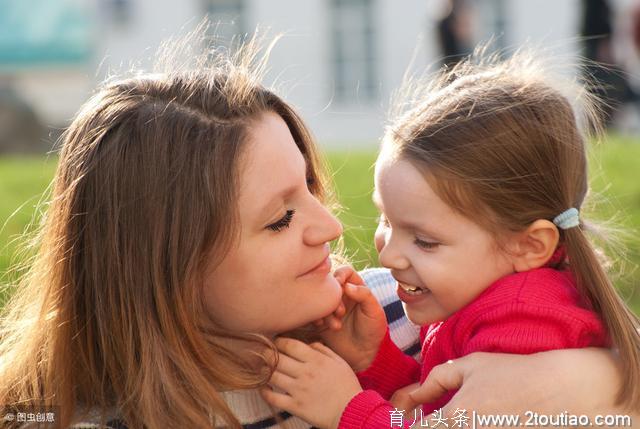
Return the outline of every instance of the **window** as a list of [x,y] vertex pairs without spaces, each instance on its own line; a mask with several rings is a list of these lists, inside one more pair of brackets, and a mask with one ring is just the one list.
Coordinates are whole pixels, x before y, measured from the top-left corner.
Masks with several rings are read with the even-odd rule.
[[343,102],[363,100],[372,100],[377,98],[377,78],[374,49],[375,43],[374,37],[373,0],[332,0],[331,26],[332,40],[332,63],[335,86],[335,98]]

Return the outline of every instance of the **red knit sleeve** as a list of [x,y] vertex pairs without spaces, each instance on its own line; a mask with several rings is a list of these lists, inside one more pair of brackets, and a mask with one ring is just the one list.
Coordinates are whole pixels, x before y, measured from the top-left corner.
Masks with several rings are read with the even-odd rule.
[[477,351],[527,354],[556,349],[590,347],[588,346],[607,347],[609,343],[606,331],[598,317],[593,313],[579,307],[550,304],[546,306],[521,302],[515,302],[486,310],[482,313],[465,315],[469,318],[464,325],[460,354],[465,355]]
[[393,343],[388,329],[378,351],[378,352],[371,365],[366,369],[357,373],[358,378],[363,389],[371,389],[377,391],[384,399],[389,399],[395,391],[407,385],[418,382],[420,377],[420,364],[413,358],[405,354]]
[[402,416],[400,411],[393,407],[391,403],[382,398],[378,393],[371,390],[365,390],[357,395],[349,402],[344,411],[339,422],[338,429],[362,429],[385,428],[395,427],[399,428],[410,429],[414,423],[413,418],[410,420]]

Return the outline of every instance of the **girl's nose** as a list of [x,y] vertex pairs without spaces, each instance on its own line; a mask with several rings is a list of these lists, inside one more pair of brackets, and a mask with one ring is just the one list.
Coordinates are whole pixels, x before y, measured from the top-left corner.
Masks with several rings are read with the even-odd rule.
[[391,233],[389,231],[381,237],[377,232],[376,237],[376,244],[379,254],[379,261],[381,265],[387,268],[395,270],[404,270],[409,268],[410,264],[407,258],[404,256],[396,242],[393,238]]

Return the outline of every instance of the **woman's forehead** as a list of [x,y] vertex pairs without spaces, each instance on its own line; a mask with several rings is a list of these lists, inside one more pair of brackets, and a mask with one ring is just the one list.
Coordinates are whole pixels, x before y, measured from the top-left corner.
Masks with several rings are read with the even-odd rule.
[[264,205],[269,204],[270,200],[278,200],[294,186],[298,185],[301,178],[306,179],[306,161],[291,134],[287,125],[281,117],[274,113],[266,113],[249,128],[248,136],[243,165],[240,172],[240,200],[264,210]]

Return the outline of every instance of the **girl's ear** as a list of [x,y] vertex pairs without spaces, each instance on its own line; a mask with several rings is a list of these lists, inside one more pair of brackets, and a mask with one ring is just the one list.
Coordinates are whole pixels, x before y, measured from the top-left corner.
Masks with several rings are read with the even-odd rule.
[[559,232],[556,226],[552,222],[542,219],[534,221],[525,231],[515,235],[511,253],[512,262],[516,272],[522,272],[541,267],[546,264],[553,254],[559,241]]

